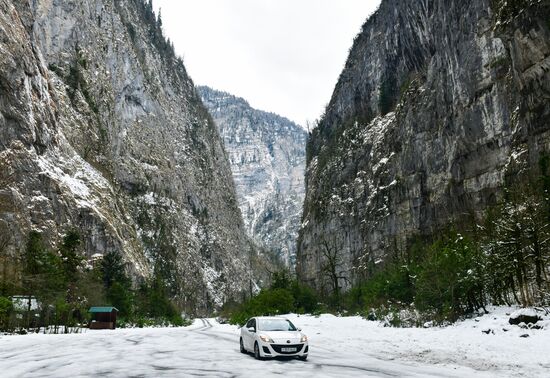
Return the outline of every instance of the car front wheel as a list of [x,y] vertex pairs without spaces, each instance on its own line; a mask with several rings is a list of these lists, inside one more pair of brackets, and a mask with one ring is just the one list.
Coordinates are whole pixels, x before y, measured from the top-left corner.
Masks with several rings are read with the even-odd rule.
[[247,352],[245,348],[244,347],[243,340],[244,339],[240,338],[240,352],[244,354],[248,353]]
[[298,359],[302,361],[306,361],[308,357],[308,355],[303,355],[305,356],[299,356]]
[[254,345],[254,356],[257,360],[261,360],[261,357],[258,343],[256,342]]

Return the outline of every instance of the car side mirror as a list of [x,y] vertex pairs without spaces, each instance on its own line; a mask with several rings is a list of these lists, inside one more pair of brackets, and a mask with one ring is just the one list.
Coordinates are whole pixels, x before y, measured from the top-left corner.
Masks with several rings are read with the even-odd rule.
[[299,332],[303,330],[301,328],[297,328],[297,332],[298,330]]
[[253,327],[249,327],[248,330],[250,332],[255,333],[255,328]]

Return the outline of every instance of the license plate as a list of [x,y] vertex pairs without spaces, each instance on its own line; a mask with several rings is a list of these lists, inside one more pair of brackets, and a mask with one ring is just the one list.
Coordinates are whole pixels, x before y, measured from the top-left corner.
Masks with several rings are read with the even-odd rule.
[[281,348],[281,351],[284,352],[296,352],[297,350],[297,348]]

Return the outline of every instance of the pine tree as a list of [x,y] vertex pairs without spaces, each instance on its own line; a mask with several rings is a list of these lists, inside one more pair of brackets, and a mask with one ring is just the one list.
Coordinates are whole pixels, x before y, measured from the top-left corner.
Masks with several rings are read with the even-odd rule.
[[106,291],[106,295],[111,304],[117,308],[122,316],[127,316],[131,313],[132,307],[132,294],[130,286],[130,281],[127,275],[126,275],[124,263],[120,253],[114,251],[110,251],[104,255],[101,265],[102,279]]
[[162,31],[162,23],[161,8],[159,8],[159,10],[156,25],[158,30],[161,31]]
[[8,248],[11,242],[11,233],[6,221],[0,220],[0,259],[1,267],[0,274],[2,274],[2,283],[0,289],[0,295],[7,295],[8,279],[8,267],[10,260],[8,253]]
[[111,251],[104,255],[101,265],[102,277],[104,285],[106,289],[110,289],[116,281],[117,282],[124,284],[128,281],[125,271],[124,263],[119,252]]
[[59,250],[62,262],[62,267],[65,278],[68,283],[75,283],[78,278],[78,270],[84,259],[80,253],[81,242],[79,233],[75,230],[70,230],[64,237]]

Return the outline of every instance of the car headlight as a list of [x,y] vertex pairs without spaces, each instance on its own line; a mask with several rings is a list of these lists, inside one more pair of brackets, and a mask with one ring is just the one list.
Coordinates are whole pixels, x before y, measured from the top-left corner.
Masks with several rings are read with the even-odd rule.
[[300,342],[307,342],[308,339],[306,335],[302,335]]
[[265,335],[260,335],[259,338],[264,342],[269,343],[273,343],[273,340],[269,337]]

